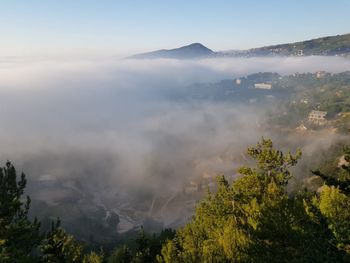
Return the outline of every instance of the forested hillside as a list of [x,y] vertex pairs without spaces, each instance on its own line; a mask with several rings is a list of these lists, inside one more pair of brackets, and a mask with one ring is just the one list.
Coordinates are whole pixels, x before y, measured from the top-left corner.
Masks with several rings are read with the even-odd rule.
[[[61,227],[59,220],[53,221],[51,230],[45,232],[40,229],[40,222],[27,218],[30,207],[30,198],[23,199],[26,185],[26,176],[22,173],[19,177],[14,167],[9,161],[0,171],[0,226],[0,262],[215,262],[350,262],[350,149],[345,146],[339,166],[327,171],[316,170],[312,173],[323,182],[316,190],[299,189],[292,192],[286,190],[293,175],[291,170],[302,156],[301,150],[294,154],[277,150],[270,139],[263,138],[256,146],[249,148],[247,153],[254,161],[251,166],[243,166],[238,170],[240,177],[230,183],[223,175],[217,177],[217,189],[213,192],[208,192],[206,197],[198,203],[195,214],[190,222],[175,232],[169,228],[157,235],[145,233],[142,228],[136,238],[109,251],[102,247],[94,251],[89,250],[89,244],[78,242]],[[333,156],[334,161],[340,156]]]
[[350,52],[350,34],[343,34],[345,35],[340,35],[323,37],[309,40],[292,43],[273,45],[235,52],[231,55],[238,56],[247,56],[251,57],[258,56],[332,56],[336,55],[343,56],[349,56]]

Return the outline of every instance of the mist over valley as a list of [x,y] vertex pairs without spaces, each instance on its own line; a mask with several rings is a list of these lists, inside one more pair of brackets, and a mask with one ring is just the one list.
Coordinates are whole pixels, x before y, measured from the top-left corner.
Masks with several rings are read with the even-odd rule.
[[[315,148],[310,146],[319,143],[327,147],[338,137],[332,134],[313,137],[309,140],[300,140],[296,134],[285,137],[277,130],[268,125],[268,113],[279,111],[280,103],[288,98],[291,89],[265,91],[253,88],[255,83],[260,81],[248,78],[259,72],[275,72],[278,76],[262,74],[261,82],[278,80],[285,76],[322,71],[336,74],[350,69],[350,60],[340,57],[316,57],[210,58],[190,60],[166,59],[130,59],[126,60],[106,59],[85,59],[15,58],[2,58],[0,64],[0,94],[2,99],[0,117],[2,124],[0,130],[1,160],[12,160],[20,171],[25,171],[28,177],[28,193],[32,197],[33,213],[42,218],[61,217],[68,230],[85,239],[92,234],[82,230],[81,220],[98,222],[93,232],[100,228],[121,233],[142,225],[153,232],[165,227],[177,227],[183,225],[191,217],[196,201],[203,196],[207,187],[214,188],[216,175],[223,174],[232,180],[237,173],[236,168],[247,162],[244,150],[263,136],[274,138],[286,146],[301,147],[311,154]],[[237,80],[247,78],[247,88],[241,88],[236,85]],[[106,223],[113,212],[116,221]]]

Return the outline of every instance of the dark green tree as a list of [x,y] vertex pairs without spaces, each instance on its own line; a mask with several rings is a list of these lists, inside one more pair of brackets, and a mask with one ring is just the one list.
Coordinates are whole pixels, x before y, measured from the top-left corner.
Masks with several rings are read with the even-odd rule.
[[325,183],[326,184],[330,186],[334,186],[338,188],[345,194],[349,196],[350,196],[350,165],[349,167],[350,159],[350,148],[348,147],[344,147],[343,151],[343,155],[342,157],[347,164],[342,164],[340,168],[342,168],[334,174],[330,174],[330,175],[324,173],[319,170],[317,170],[313,171],[313,174],[323,179]]
[[20,178],[17,178],[17,172],[13,165],[8,161],[4,167],[0,168],[0,252],[1,262],[34,262],[35,260],[34,254],[37,246],[40,242],[42,238],[39,231],[40,224],[35,218],[33,222],[29,220],[28,213],[31,201],[29,197],[23,198],[24,191],[27,181],[24,173],[21,174]]
[[61,222],[58,218],[57,221],[52,223],[52,227],[50,231],[46,234],[45,238],[40,246],[42,254],[43,254],[42,259],[43,262],[76,262],[83,262],[84,256],[84,251],[83,246],[76,241],[73,236],[68,234],[61,226]]
[[313,172],[316,175],[324,180],[325,184],[321,189],[320,194],[314,201],[315,205],[319,207],[320,214],[326,219],[329,230],[333,233],[333,237],[330,241],[341,251],[345,253],[343,259],[350,263],[350,164],[350,149],[346,146],[344,149],[344,154],[342,157],[344,161],[341,165],[341,169],[336,170],[336,174],[325,174],[318,170]]
[[108,263],[128,263],[132,262],[133,258],[133,256],[131,250],[125,245],[124,245],[119,248],[116,249],[108,259]]
[[28,217],[31,201],[29,197],[23,198],[25,188],[27,182],[24,172],[18,179],[16,170],[10,162],[7,162],[5,167],[0,168],[0,262],[3,263],[48,262],[80,262],[84,263],[91,262],[101,263],[103,256],[93,252],[88,254],[84,254],[83,246],[76,241],[73,236],[66,233],[60,226],[59,220],[52,224],[52,230],[45,234],[40,233],[40,224],[36,218],[32,222]]

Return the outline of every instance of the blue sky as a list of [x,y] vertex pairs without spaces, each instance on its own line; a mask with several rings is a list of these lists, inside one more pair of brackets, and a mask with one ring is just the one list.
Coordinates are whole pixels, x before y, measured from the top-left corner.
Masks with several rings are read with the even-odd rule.
[[350,33],[350,1],[346,0],[286,0],[282,1],[274,0],[215,1],[201,0],[178,0],[174,1],[160,0],[128,0],[123,1],[91,0],[0,0],[0,55],[19,55],[65,53],[85,53],[128,54],[162,48],[170,48],[196,42],[200,42],[214,50],[241,49],[279,43],[295,41],[330,35]]

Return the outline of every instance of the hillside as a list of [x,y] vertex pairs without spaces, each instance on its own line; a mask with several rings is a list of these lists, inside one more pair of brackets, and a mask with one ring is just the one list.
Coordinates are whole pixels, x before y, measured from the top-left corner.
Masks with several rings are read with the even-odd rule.
[[250,49],[246,50],[229,52],[220,52],[224,55],[239,56],[250,56],[248,57],[257,56],[309,56],[313,55],[326,56],[350,56],[350,34],[343,34],[345,35],[328,36],[310,40],[284,44],[274,45],[257,48]]
[[343,34],[345,35],[328,36],[310,40],[291,43],[281,44],[262,47],[244,50],[220,51],[215,52],[212,50],[199,43],[195,43],[177,48],[171,49],[165,49],[144,53],[134,55],[127,58],[138,59],[147,59],[166,58],[187,59],[213,57],[246,57],[269,56],[343,56],[347,57],[350,56],[350,34]]
[[138,54],[135,55],[128,58],[139,59],[143,59],[164,58],[168,58],[189,59],[207,57],[213,54],[214,52],[210,49],[199,43],[194,43],[192,44],[173,49],[164,49],[146,53]]

